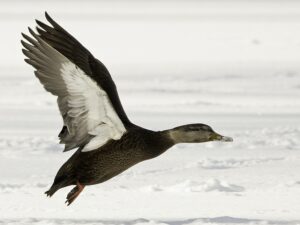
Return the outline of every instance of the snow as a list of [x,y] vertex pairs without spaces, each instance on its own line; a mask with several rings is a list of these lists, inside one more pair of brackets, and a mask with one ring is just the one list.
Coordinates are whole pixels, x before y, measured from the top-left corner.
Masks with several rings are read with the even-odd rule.
[[[84,4],[80,1],[50,2],[24,1],[3,2],[0,11],[0,23],[2,30],[0,65],[0,224],[31,224],[35,225],[62,224],[148,225],[249,224],[300,224],[300,100],[300,3],[296,1],[220,1],[124,1],[90,1]],[[132,121],[150,129],[161,130],[187,123],[201,122],[210,125],[216,132],[234,138],[234,143],[179,144],[159,157],[139,164],[105,183],[87,187],[70,208],[64,204],[65,198],[71,187],[60,190],[50,199],[43,194],[50,186],[59,167],[71,156],[72,152],[62,153],[63,146],[59,145],[57,135],[61,129],[62,123],[54,97],[45,91],[33,74],[33,69],[24,64],[20,43],[20,32],[34,24],[34,18],[44,20],[43,13],[45,9],[108,66],[117,85],[124,108]]]

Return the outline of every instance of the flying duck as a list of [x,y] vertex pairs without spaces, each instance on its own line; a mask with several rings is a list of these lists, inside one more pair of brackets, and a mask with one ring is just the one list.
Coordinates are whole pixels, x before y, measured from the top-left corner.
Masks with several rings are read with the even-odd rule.
[[50,17],[46,11],[45,16],[50,26],[36,19],[37,26],[35,32],[29,27],[30,36],[22,33],[23,38],[27,41],[22,40],[23,54],[27,57],[24,61],[33,66],[35,75],[47,91],[56,96],[58,105],[63,121],[63,127],[59,134],[60,142],[65,146],[64,151],[77,149],[73,155],[62,165],[57,174],[51,187],[45,194],[50,197],[58,190],[71,185],[76,185],[68,194],[66,202],[69,206],[87,185],[92,185],[104,182],[121,173],[139,162],[157,157],[174,145],[180,143],[198,143],[212,141],[222,141],[231,142],[232,138],[223,136],[213,131],[210,126],[199,123],[185,125],[162,131],[154,131],[146,129],[132,123],[127,116],[121,104],[116,87],[109,72],[102,62],[97,59],[79,42],[70,34]]

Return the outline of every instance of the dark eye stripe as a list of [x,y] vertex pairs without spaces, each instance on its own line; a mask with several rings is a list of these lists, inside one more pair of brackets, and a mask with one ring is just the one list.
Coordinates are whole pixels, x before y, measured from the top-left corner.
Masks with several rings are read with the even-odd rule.
[[188,131],[192,132],[195,131],[193,132],[200,131],[212,131],[212,130],[209,126],[205,125],[200,125],[201,124],[197,125],[191,125],[183,127],[185,131],[187,131],[188,133]]
[[187,130],[192,131],[199,131],[201,129],[197,128],[190,128]]

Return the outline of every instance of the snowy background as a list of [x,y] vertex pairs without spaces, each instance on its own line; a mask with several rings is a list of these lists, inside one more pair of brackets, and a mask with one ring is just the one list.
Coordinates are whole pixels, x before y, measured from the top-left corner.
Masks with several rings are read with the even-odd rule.
[[[100,1],[62,1],[15,0],[0,2],[1,51],[0,62],[0,224],[30,224],[37,225],[68,224],[142,225],[255,224],[300,224],[300,1],[293,0],[281,1],[277,0],[247,1],[228,0],[180,1],[163,0],[145,1],[130,0]],[[62,153],[62,146],[58,145],[57,135],[61,128],[62,122],[53,96],[45,92],[33,74],[33,69],[24,63],[21,51],[20,32],[27,32],[26,27],[35,25],[34,18],[45,21],[43,14],[45,10],[81,42],[108,67],[117,85],[123,105],[132,121],[147,128],[161,130],[187,123],[200,122],[211,125],[217,132],[235,138],[233,143],[182,144],[174,147],[160,157],[140,164],[103,184],[88,187],[69,208],[63,203],[70,188],[62,189],[50,199],[43,194],[50,186],[58,169],[70,156],[72,152]]]

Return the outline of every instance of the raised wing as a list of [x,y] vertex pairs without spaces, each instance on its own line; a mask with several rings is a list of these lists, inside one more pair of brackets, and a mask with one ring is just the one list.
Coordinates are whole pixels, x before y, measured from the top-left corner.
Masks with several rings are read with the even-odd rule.
[[24,47],[23,52],[28,58],[24,60],[36,69],[35,74],[40,81],[44,86],[46,90],[57,96],[58,105],[66,127],[67,134],[62,137],[62,143],[65,143],[65,150],[69,150],[78,147],[83,147],[82,151],[90,151],[99,148],[112,139],[116,140],[121,138],[126,131],[125,124],[128,126],[130,123],[122,107],[114,84],[107,70],[103,64],[92,56],[83,46],[64,30],[59,26],[46,14],[47,19],[55,27],[53,28],[39,22],[38,23],[44,30],[37,28],[40,35],[38,35],[29,28],[32,38],[24,34],[22,35],[29,43],[22,41]]
[[127,116],[120,102],[116,87],[107,68],[98,60],[83,46],[71,35],[52,19],[46,12],[45,16],[48,22],[53,26],[51,27],[37,20],[36,22],[41,28],[37,27],[37,30],[41,38],[47,42],[51,46],[61,53],[80,68],[90,77],[99,84],[102,88],[108,95],[116,112],[126,128],[132,125]]

